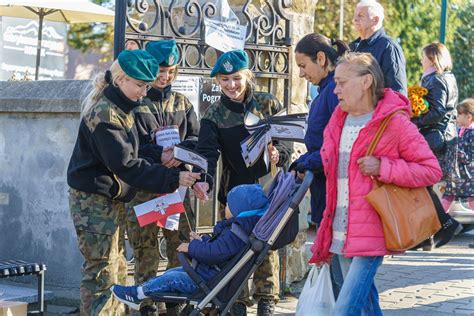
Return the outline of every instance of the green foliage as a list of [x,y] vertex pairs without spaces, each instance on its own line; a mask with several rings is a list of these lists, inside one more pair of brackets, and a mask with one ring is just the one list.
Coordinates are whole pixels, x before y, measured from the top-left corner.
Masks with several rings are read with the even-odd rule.
[[[387,33],[401,44],[407,63],[407,76],[409,85],[417,84],[423,71],[420,64],[421,51],[424,46],[434,41],[438,41],[440,24],[441,0],[399,0],[395,1],[380,0],[385,9],[384,29]],[[462,69],[465,74],[472,73],[474,69],[472,65],[472,0],[449,0],[448,17],[446,35],[447,45],[455,61],[458,56],[463,56],[464,61],[462,65],[471,65],[466,69]],[[315,15],[315,31],[331,37],[338,37],[339,23],[339,1],[329,0],[320,0],[317,5]],[[357,35],[352,28],[352,17],[358,0],[344,0],[344,33],[343,40],[349,42],[355,39]],[[465,37],[470,36],[470,43],[461,38],[460,33]],[[457,16],[464,11],[464,21]],[[456,43],[457,37],[460,41],[464,41],[464,46]],[[467,75],[465,80],[472,80]],[[456,66],[454,72],[458,74]],[[470,63],[466,62],[470,57]]]
[[[318,0],[315,13],[315,24],[314,28],[315,32],[320,33],[332,38],[339,38],[339,0],[336,1],[332,0]],[[347,43],[348,43],[357,37],[352,27],[352,19],[355,9],[356,4],[360,1],[357,0],[344,0],[344,18],[343,33],[344,35],[342,39]]]
[[[95,51],[101,53],[103,57],[101,61],[105,61],[112,60],[113,54],[113,24],[97,23],[87,23],[82,24],[71,24],[68,35],[68,45],[73,48],[78,49],[84,53]],[[93,0],[93,2],[113,10],[113,8],[111,0]]]
[[474,54],[474,38],[473,40],[474,24],[473,7],[470,5],[458,11],[457,18],[459,22],[459,26],[455,32],[451,52],[453,60],[453,71],[457,80],[459,91],[459,100],[469,97],[474,97],[474,78],[473,74],[474,66],[473,58]]

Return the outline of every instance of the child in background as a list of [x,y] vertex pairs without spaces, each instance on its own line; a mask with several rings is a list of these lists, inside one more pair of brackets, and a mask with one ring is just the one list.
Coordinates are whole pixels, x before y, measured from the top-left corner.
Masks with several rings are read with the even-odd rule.
[[459,135],[457,157],[457,162],[459,170],[460,179],[453,185],[448,185],[442,199],[444,209],[448,212],[451,205],[456,197],[467,198],[470,210],[474,210],[474,182],[473,178],[474,170],[474,98],[467,98],[457,105],[457,123],[459,127]]
[[[206,281],[215,276],[233,256],[237,255],[246,245],[231,228],[233,224],[237,224],[244,233],[250,235],[257,222],[268,208],[269,202],[261,186],[256,184],[242,185],[235,187],[228,193],[227,204],[225,210],[225,219],[217,223],[213,231],[213,236],[200,236],[194,232],[190,232],[190,243],[183,243],[178,246],[177,251],[188,253],[191,258],[197,260],[197,265],[193,266],[197,273]],[[139,286],[127,286],[115,285],[110,289],[117,299],[134,309],[138,309],[141,301],[147,297],[159,292],[192,293],[199,287],[192,280],[182,267],[167,270],[163,275],[155,277]]]

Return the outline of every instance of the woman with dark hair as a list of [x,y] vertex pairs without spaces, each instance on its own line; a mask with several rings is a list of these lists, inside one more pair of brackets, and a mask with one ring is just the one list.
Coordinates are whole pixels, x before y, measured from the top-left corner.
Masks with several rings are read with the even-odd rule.
[[308,118],[308,126],[305,138],[305,144],[307,148],[307,152],[298,158],[289,169],[297,170],[300,177],[302,177],[305,170],[312,170],[315,176],[310,188],[311,194],[311,220],[318,225],[321,221],[322,217],[322,213],[325,207],[325,198],[326,194],[325,185],[326,180],[323,171],[323,167],[320,152],[323,139],[323,131],[327,124],[335,108],[339,102],[333,91],[335,87],[334,76],[334,69],[337,58],[343,54],[349,48],[343,41],[330,39],[323,35],[314,33],[305,36],[297,43],[295,50],[295,59],[300,71],[300,77],[315,85],[319,85],[319,94],[311,103]]

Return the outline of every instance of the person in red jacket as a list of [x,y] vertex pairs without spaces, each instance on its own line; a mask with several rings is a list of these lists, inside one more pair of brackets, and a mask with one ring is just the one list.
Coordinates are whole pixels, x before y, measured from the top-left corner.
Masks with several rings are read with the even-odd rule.
[[[326,210],[312,250],[313,254],[310,263],[320,264],[330,261],[332,256],[337,256],[340,263],[344,281],[333,311],[333,315],[360,315],[364,313],[372,315],[382,315],[374,280],[378,267],[382,264],[383,256],[391,253],[385,248],[385,240],[381,221],[377,213],[364,197],[372,190],[373,177],[377,177],[380,182],[415,188],[432,185],[438,181],[442,175],[439,163],[415,125],[410,120],[410,108],[408,99],[403,95],[388,88],[384,89],[384,81],[381,69],[375,59],[368,53],[350,53],[339,60],[334,77],[336,84],[335,93],[340,101],[324,132],[324,139],[321,154],[327,181]],[[369,144],[383,119],[395,112],[401,112],[393,117],[378,143],[373,156],[365,156]]]

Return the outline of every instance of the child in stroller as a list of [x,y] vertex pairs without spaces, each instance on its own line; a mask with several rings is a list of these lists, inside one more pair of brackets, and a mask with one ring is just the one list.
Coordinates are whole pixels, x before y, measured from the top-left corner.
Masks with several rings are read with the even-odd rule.
[[[250,185],[242,185],[235,187],[228,193],[225,211],[225,219],[217,223],[213,231],[213,236],[200,236],[192,231],[190,235],[190,243],[182,243],[176,251],[187,253],[192,259],[192,265],[195,271],[206,281],[218,274],[221,269],[231,258],[239,253],[246,245],[238,235],[235,230],[241,230],[249,236],[261,217],[269,207],[268,198],[260,185],[254,184]],[[110,289],[117,299],[134,309],[139,309],[140,301],[158,292],[185,293],[193,293],[198,287],[181,266],[168,270],[163,274],[136,286],[129,286],[115,285]]]

